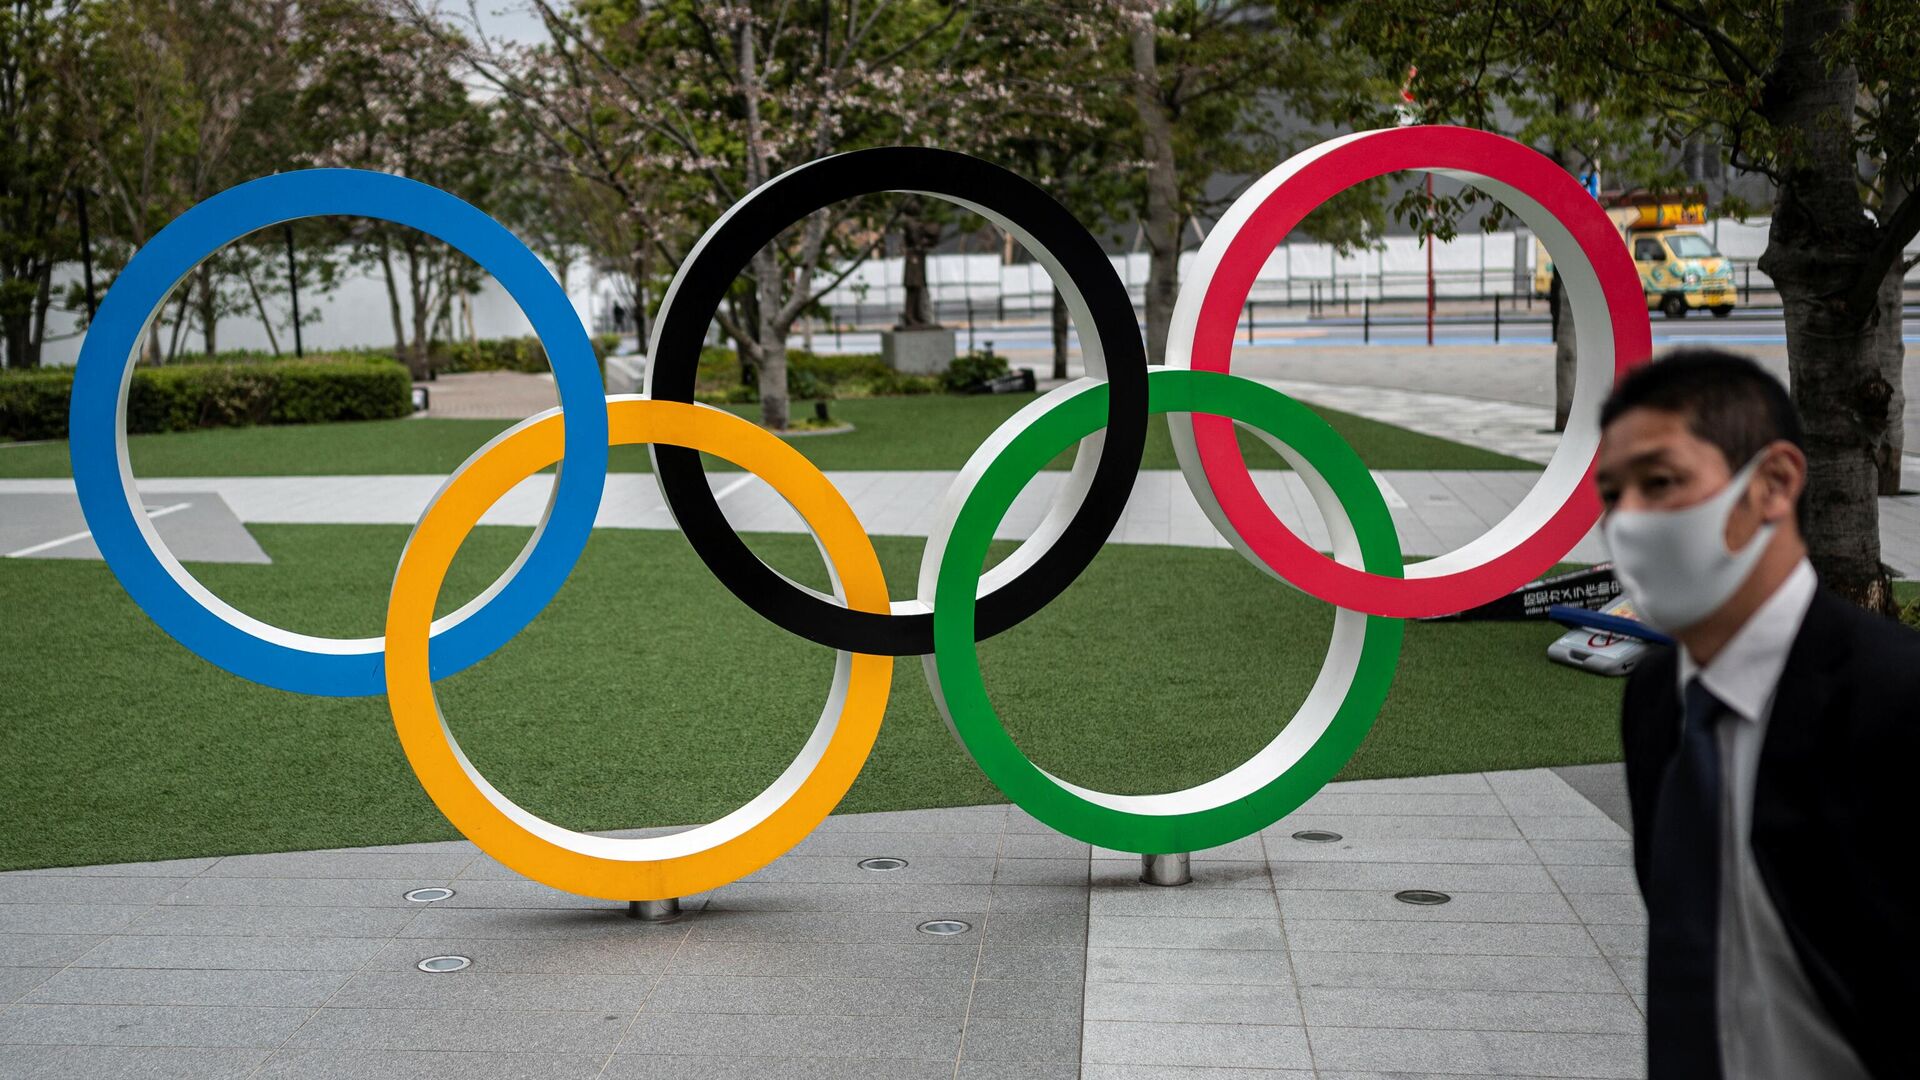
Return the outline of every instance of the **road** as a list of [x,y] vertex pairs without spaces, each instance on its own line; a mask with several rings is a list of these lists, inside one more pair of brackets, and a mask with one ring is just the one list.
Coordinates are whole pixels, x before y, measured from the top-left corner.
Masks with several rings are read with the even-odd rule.
[[[1260,317],[1249,345],[1244,320],[1236,340],[1235,371],[1253,376],[1342,385],[1378,386],[1551,407],[1554,401],[1553,346],[1543,323],[1503,321],[1500,342],[1494,343],[1491,317],[1436,325],[1436,345],[1426,346],[1424,325],[1376,324],[1367,328],[1339,317],[1310,320],[1299,310],[1287,319]],[[1778,316],[1754,311],[1724,320],[1705,315],[1672,321],[1656,315],[1651,322],[1656,351],[1689,346],[1720,346],[1752,357],[1785,381],[1787,368],[1784,327]],[[972,336],[977,347],[990,346],[1017,366],[1032,368],[1044,381],[1051,371],[1051,332],[1043,322],[976,323]],[[1908,454],[1920,451],[1920,309],[1909,308],[1902,335],[1907,346],[1903,384],[1906,401],[1903,428]],[[875,330],[840,335],[814,334],[811,348],[823,353],[879,352],[879,332]],[[1079,376],[1078,337],[1072,336],[1068,375]],[[958,325],[960,349],[968,349],[968,330]],[[790,344],[804,348],[806,340],[797,334]]]
[[[1396,313],[1363,320],[1356,305],[1354,314],[1308,318],[1300,308],[1285,316],[1258,311],[1250,341],[1244,317],[1236,334],[1240,343],[1261,346],[1424,345],[1427,331],[1420,315],[1407,313],[1403,304]],[[1784,323],[1777,313],[1756,311],[1720,320],[1702,312],[1677,321],[1654,315],[1651,322],[1656,349],[1709,344],[1729,347],[1786,345]],[[1551,344],[1550,326],[1539,314],[1545,305],[1536,305],[1534,314],[1502,315],[1497,342],[1491,311],[1469,315],[1444,315],[1434,328],[1437,345]],[[990,346],[1003,354],[1051,348],[1051,331],[1044,321],[1011,320],[1004,322],[947,323],[958,331],[960,348]],[[876,329],[839,334],[813,333],[812,348],[821,353],[867,353],[880,351],[880,334]],[[1910,308],[1903,323],[1903,340],[1909,347],[1920,346],[1920,309]],[[798,348],[806,344],[806,335],[795,334],[790,343]],[[1078,338],[1074,335],[1069,346],[1078,351]]]

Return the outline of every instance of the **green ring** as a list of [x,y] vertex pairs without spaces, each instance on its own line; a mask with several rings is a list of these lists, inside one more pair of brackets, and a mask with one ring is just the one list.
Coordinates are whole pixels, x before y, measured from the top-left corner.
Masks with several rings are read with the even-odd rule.
[[[1102,428],[1108,415],[1107,387],[1072,385],[1029,406],[1030,420],[987,461],[952,522],[944,549],[927,553],[938,559],[932,603],[935,652],[925,661],[930,684],[955,733],[986,775],[1017,805],[1056,830],[1100,847],[1144,853],[1190,852],[1224,844],[1259,831],[1290,813],[1324,785],[1351,758],[1377,717],[1397,667],[1403,632],[1402,620],[1343,611],[1340,617],[1366,620],[1348,691],[1311,747],[1276,776],[1231,801],[1182,812],[1146,813],[1096,803],[1035,766],[1009,737],[986,692],[974,645],[976,587],[994,531],[1025,484],[1060,453]],[[1159,368],[1149,376],[1149,409],[1151,413],[1187,412],[1225,416],[1282,440],[1321,476],[1351,520],[1364,568],[1371,573],[1399,577],[1403,568],[1395,527],[1377,486],[1353,449],[1323,420],[1297,401],[1261,383],[1230,374]],[[1143,800],[1174,800],[1185,793],[1172,793]]]

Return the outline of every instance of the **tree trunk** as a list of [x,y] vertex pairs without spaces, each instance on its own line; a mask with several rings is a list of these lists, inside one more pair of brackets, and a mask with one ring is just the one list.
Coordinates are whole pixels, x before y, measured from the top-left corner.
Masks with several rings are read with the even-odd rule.
[[1063,293],[1056,287],[1052,291],[1051,320],[1053,354],[1052,379],[1063,380],[1068,377],[1069,327],[1069,313]]
[[636,349],[643,352],[651,349],[648,304],[649,299],[647,286],[649,267],[645,243],[635,246],[632,257],[632,270],[634,277],[632,314],[636,332]]
[[9,314],[0,325],[0,334],[4,334],[6,345],[6,366],[10,369],[19,369],[28,367],[27,358],[30,333],[30,314],[22,312],[17,314]]
[[784,431],[790,424],[785,333],[776,318],[779,306],[780,273],[776,254],[770,246],[757,253],[754,259],[758,299],[754,322],[758,368],[758,381],[763,424],[771,430]]
[[1551,278],[1550,300],[1553,313],[1555,356],[1554,364],[1555,390],[1554,431],[1560,432],[1566,429],[1573,401],[1577,360],[1577,348],[1570,301],[1557,270]]
[[431,284],[427,279],[428,273],[422,269],[419,249],[417,243],[407,243],[406,250],[409,273],[409,290],[413,336],[407,364],[415,380],[431,378],[428,347],[429,341],[429,327],[432,315],[430,294]]
[[202,262],[199,272],[199,314],[203,336],[203,352],[209,359],[217,353],[217,329],[218,307],[214,280],[210,262]]
[[191,282],[178,287],[178,301],[166,355],[166,361],[171,364],[178,356],[178,352],[185,330],[190,301],[193,293]]
[[32,326],[26,350],[26,367],[38,368],[42,361],[42,351],[46,337],[46,323],[52,295],[51,291],[52,261],[41,265]]
[[1877,317],[1871,329],[1867,349],[1880,373],[1888,394],[1885,424],[1875,447],[1878,477],[1877,493],[1882,496],[1895,496],[1901,492],[1904,447],[1905,401],[1903,382],[1904,354],[1902,305],[1904,271],[1897,261],[1883,279],[1877,300]]
[[[1571,302],[1565,290],[1563,281],[1556,268],[1551,277],[1549,302],[1554,330],[1555,358],[1554,376],[1555,386],[1554,432],[1564,432],[1569,419],[1575,387],[1577,362],[1577,341],[1574,331]],[[1554,161],[1569,173],[1577,175],[1582,162],[1579,155],[1559,146],[1554,146],[1551,151]],[[1556,112],[1568,109],[1567,103],[1555,98]],[[1571,110],[1579,115],[1588,112],[1584,107],[1576,106]]]
[[[389,302],[389,311],[394,340],[395,358],[412,369],[407,348],[407,337],[396,278],[386,237],[383,233],[379,242],[380,261]],[[421,377],[415,373],[414,378]]]
[[1171,122],[1163,102],[1155,52],[1157,36],[1155,28],[1150,22],[1131,31],[1130,45],[1135,83],[1135,105],[1143,129],[1143,150],[1147,165],[1146,208],[1144,232],[1149,251],[1149,270],[1145,296],[1148,363],[1164,364],[1168,330],[1177,294],[1181,216],[1178,209],[1178,177],[1173,151]]
[[1899,312],[1888,303],[1896,294],[1882,287],[1876,317],[1862,320],[1849,311],[1845,299],[1877,244],[1878,229],[1865,213],[1858,189],[1852,134],[1858,77],[1851,65],[1830,63],[1823,44],[1852,21],[1852,7],[1827,0],[1794,0],[1785,7],[1781,51],[1768,78],[1763,110],[1774,129],[1798,136],[1801,153],[1779,184],[1767,247],[1757,265],[1777,284],[1783,305],[1792,393],[1805,427],[1809,463],[1806,532],[1812,560],[1825,585],[1864,607],[1891,614],[1894,608],[1888,575],[1881,563],[1878,504],[1881,458],[1896,390],[1883,365],[1879,326],[1892,319],[1897,341]]
[[[781,305],[781,273],[776,252],[770,245],[757,252],[751,263],[754,269],[756,302],[750,330],[756,339],[752,349],[741,348],[743,362],[749,350],[756,356],[763,426],[783,432],[789,424],[785,328],[776,324]],[[751,18],[739,17],[734,30],[738,76],[744,100],[745,178],[749,191],[770,179],[760,106],[761,93]]]
[[250,266],[243,259],[241,266],[243,277],[261,324],[268,338],[271,351],[277,357],[281,352],[271,318],[264,306],[263,298],[252,275]]
[[[1903,326],[1904,258],[1896,258],[1881,282],[1877,302],[1877,335],[1873,347],[1878,356],[1880,369],[1890,388],[1887,426],[1880,444],[1879,495],[1896,496],[1901,492],[1906,404],[1903,381],[1904,355]],[[1898,213],[1908,199],[1920,198],[1920,194],[1910,190],[1901,176],[1889,175],[1885,177],[1880,219],[1886,221]]]

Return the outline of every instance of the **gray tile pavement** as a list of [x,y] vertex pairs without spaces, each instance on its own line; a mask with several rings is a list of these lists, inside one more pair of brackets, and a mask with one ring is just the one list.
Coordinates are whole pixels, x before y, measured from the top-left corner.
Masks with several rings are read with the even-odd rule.
[[[657,926],[628,921],[621,908],[524,882],[465,844],[436,844],[0,874],[0,1074],[9,1077],[487,1078],[914,1077],[987,1080],[1440,1076],[1640,1076],[1645,916],[1621,855],[1626,832],[1553,770],[1333,784],[1297,813],[1257,836],[1195,857],[1193,886],[1168,890],[1139,884],[1137,861],[1056,836],[1018,810],[992,807],[835,817],[798,849],[749,879],[690,900],[680,921]],[[416,962],[443,953],[472,957],[468,970],[428,975]],[[965,919],[973,929],[950,939],[914,930],[932,917]],[[1409,906],[1392,893],[1417,887],[1451,894],[1440,906]],[[876,853],[906,857],[909,866],[879,875],[854,863]],[[452,899],[419,905],[401,895],[425,884],[454,888]],[[1342,833],[1334,844],[1293,840],[1303,827]]]
[[[255,552],[260,550],[240,523],[291,524],[414,524],[445,477],[421,476],[152,478],[139,481],[143,496],[153,503],[178,504],[187,489],[232,508],[233,528]],[[1471,541],[1525,496],[1534,473],[1375,472],[1407,556],[1437,556]],[[872,535],[925,536],[933,525],[935,507],[955,477],[951,472],[834,472],[828,474]],[[1227,548],[1178,473],[1169,469],[1142,471],[1110,542]],[[669,530],[676,527],[650,474],[612,474],[595,525],[602,528]],[[739,487],[740,474],[716,473],[710,478],[732,523],[743,531],[799,533],[805,528],[795,511],[756,480]],[[1255,481],[1281,521],[1321,550],[1329,546],[1326,530],[1300,479],[1290,472],[1255,471]],[[994,534],[1000,539],[1024,539],[1036,529],[1067,474],[1048,471],[1032,480]],[[516,487],[483,518],[483,524],[531,526],[544,514],[551,477],[538,475]],[[79,519],[70,480],[0,480],[0,520],[25,517],[15,509],[21,499],[61,502]],[[220,535],[203,534],[190,519],[161,533],[180,558],[216,561],[268,561],[230,556]],[[0,550],[26,557],[98,558],[89,542],[34,550],[39,544],[73,534],[36,526],[23,532],[19,547]],[[1912,531],[1892,515],[1882,524],[1889,537],[1889,559],[1905,568],[1903,550],[1892,538]],[[1568,557],[1596,562],[1604,556],[1591,534]],[[1462,486],[1483,492],[1472,510],[1450,490]]]

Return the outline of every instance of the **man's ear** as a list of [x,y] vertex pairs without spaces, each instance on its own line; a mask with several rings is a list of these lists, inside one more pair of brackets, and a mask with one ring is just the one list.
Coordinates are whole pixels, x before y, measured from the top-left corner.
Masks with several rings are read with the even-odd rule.
[[1806,482],[1807,464],[1804,452],[1797,446],[1787,440],[1778,440],[1768,446],[1757,471],[1760,481],[1761,516],[1763,521],[1774,522],[1794,519],[1798,500]]

